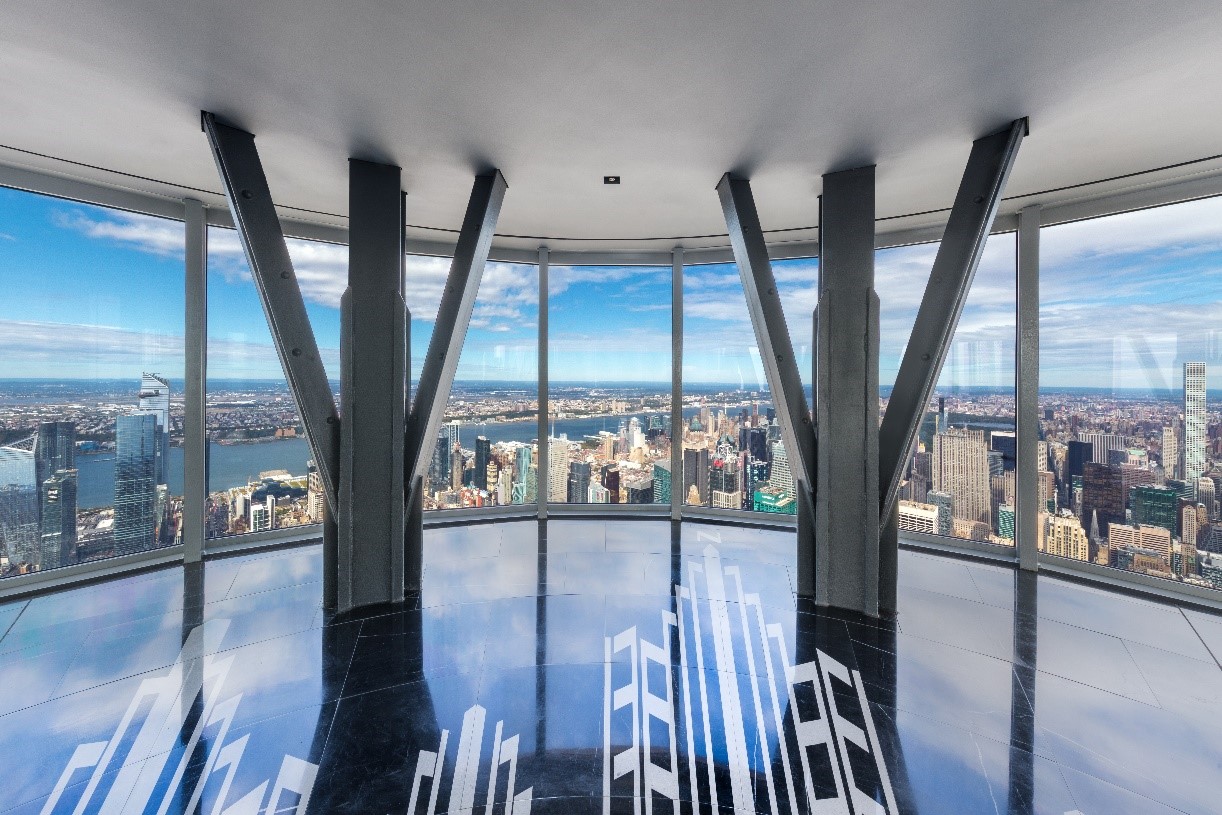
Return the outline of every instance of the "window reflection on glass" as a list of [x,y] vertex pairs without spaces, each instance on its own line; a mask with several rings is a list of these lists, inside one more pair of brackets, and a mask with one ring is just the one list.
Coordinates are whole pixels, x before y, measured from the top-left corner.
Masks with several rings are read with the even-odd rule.
[[[483,273],[472,315],[426,478],[425,510],[532,504],[538,499],[538,267],[531,265],[489,262]],[[409,280],[425,277],[432,271],[428,263],[409,266]],[[436,315],[436,304],[429,314],[421,303],[421,323]],[[412,352],[422,360],[427,347]]]
[[180,537],[183,483],[182,410],[184,351],[184,227],[178,222],[0,188],[0,272],[6,287],[0,302],[0,530],[0,577],[45,570],[168,546]]
[[[684,276],[683,417],[683,500],[686,505],[796,515],[796,488],[783,442],[781,420],[772,405],[737,265],[731,263],[685,267]],[[803,334],[801,313],[805,308],[801,301],[786,313],[798,358],[805,360],[803,382],[809,387],[809,327]],[[811,292],[797,281],[815,274],[811,260],[774,265],[778,285]],[[804,304],[813,307],[808,295]]]
[[[1015,435],[1016,239],[1013,233],[989,237],[935,390],[931,408],[923,420],[900,489],[898,508],[900,529],[1013,547],[1015,532]],[[876,288],[880,296],[880,395],[885,410],[938,248],[936,243],[882,250],[876,254]]]
[[[208,234],[208,332],[206,425],[208,437],[208,496],[206,504],[206,528],[209,539],[321,523],[326,499],[295,403],[272,341],[257,290],[234,230],[210,227]],[[298,240],[287,241],[316,341],[338,403],[339,345],[339,302],[347,282],[347,246]]]
[[1217,282],[1222,259],[1222,199],[1213,198],[1041,229],[1040,377],[1041,445],[1041,506],[1039,549],[1049,554],[1222,589],[1222,536],[1217,497],[1222,481],[1222,437],[1217,389],[1222,382],[1222,287]]
[[625,266],[621,267],[552,267],[549,271],[549,318],[548,471],[540,486],[551,503],[670,504],[671,386],[671,268]]

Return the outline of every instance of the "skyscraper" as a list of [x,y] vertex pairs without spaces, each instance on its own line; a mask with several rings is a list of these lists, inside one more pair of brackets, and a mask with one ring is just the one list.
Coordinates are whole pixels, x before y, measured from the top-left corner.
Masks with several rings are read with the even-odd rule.
[[450,486],[452,477],[451,466],[451,456],[452,450],[446,429],[442,428],[439,432],[435,446],[428,476],[429,481],[428,490],[434,492],[444,491]]
[[936,491],[950,494],[954,501],[953,514],[955,518],[991,526],[991,493],[988,454],[983,431],[963,428],[950,428],[934,436],[931,463],[933,486]]
[[488,490],[488,480],[487,471],[491,456],[490,442],[487,437],[481,435],[476,438],[475,445],[474,486],[483,490]]
[[1162,429],[1162,464],[1166,478],[1179,479],[1181,473],[1179,449],[1178,428],[1173,424]]
[[567,500],[567,494],[569,463],[569,443],[566,436],[562,434],[558,439],[554,437],[549,439],[548,459],[547,500],[551,502],[563,502]]
[[1191,492],[1191,497],[1195,498],[1198,480],[1205,472],[1206,426],[1206,362],[1185,362],[1183,372],[1184,406],[1184,478]]
[[1166,529],[1174,534],[1177,530],[1176,523],[1176,516],[1179,498],[1175,491],[1167,488],[1151,485],[1141,485],[1130,488],[1129,499],[1134,523],[1159,526]]
[[1118,434],[1089,432],[1091,433],[1078,433],[1079,441],[1091,443],[1091,456],[1090,461],[1101,464],[1109,464],[1111,451],[1127,451],[1129,444],[1128,437]]
[[1217,512],[1215,486],[1213,479],[1206,477],[1200,477],[1197,482],[1196,495],[1198,504],[1203,505],[1206,509],[1206,520],[1212,520],[1217,517]]
[[155,539],[157,418],[148,412],[118,417],[116,431],[115,495],[114,508],[114,537],[116,554],[128,554],[153,548]]
[[7,446],[0,448],[0,544],[12,565],[23,563],[35,564],[39,556],[38,493],[35,459],[32,451]]
[[589,487],[591,482],[592,469],[590,462],[574,460],[569,462],[568,478],[566,496],[568,503],[584,503],[587,499]]
[[167,380],[155,374],[145,372],[142,376],[138,402],[137,413],[145,413],[154,416],[156,421],[155,484],[167,484],[167,476],[169,448],[170,400],[169,385]]
[[671,504],[671,471],[669,462],[655,461],[653,465],[654,503],[663,504]]
[[76,524],[77,504],[77,472],[75,468],[75,423],[67,421],[40,422],[36,436],[34,448],[35,466],[39,493],[38,508],[38,522],[40,534],[40,569],[56,568],[73,563],[77,536]]
[[75,560],[75,549],[77,538],[76,513],[77,503],[77,470],[57,469],[41,486],[40,514],[41,544],[40,569],[51,569],[72,564]]
[[952,495],[946,492],[931,490],[927,492],[927,503],[936,507],[938,511],[936,533],[940,535],[949,536],[953,535],[953,514],[954,500]]
[[1084,528],[1092,522],[1092,516],[1097,517],[1102,535],[1107,536],[1111,524],[1124,524],[1126,496],[1124,488],[1123,475],[1119,468],[1093,462],[1088,462],[1085,466],[1080,517]]
[[310,460],[307,464],[307,513],[312,522],[322,522],[324,518],[326,498],[320,474],[314,461]]
[[692,448],[683,449],[683,462],[684,466],[683,479],[684,496],[689,496],[694,485],[701,505],[707,505],[709,498],[709,452],[706,447]]

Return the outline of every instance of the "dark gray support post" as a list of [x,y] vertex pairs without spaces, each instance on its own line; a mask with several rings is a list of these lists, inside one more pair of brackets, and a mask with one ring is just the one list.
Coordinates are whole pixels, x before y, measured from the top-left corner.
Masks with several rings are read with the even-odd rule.
[[717,187],[735,259],[740,273],[758,347],[774,406],[782,421],[782,434],[791,469],[797,482],[800,502],[807,498],[800,493],[813,491],[815,435],[802,384],[749,182],[732,178],[727,172]]
[[1016,378],[1016,527],[1015,542],[1020,568],[1035,571],[1038,567],[1039,514],[1043,509],[1039,504],[1039,369],[1039,247],[1041,222],[1040,207],[1034,204],[1020,211],[1017,250],[1017,312],[1018,316]]
[[815,482],[815,603],[851,610],[877,617],[879,600],[878,415],[879,300],[874,287],[875,167],[869,166],[824,175],[820,227],[819,305],[816,323],[816,423],[821,437]]
[[405,521],[404,581],[405,591],[418,593],[422,586],[423,556],[423,479],[417,479],[414,484],[408,485],[407,491],[408,497]]
[[880,519],[878,593],[878,604],[879,616],[893,618],[898,614],[898,552],[899,548],[898,537],[898,502],[895,502],[889,516]]
[[243,249],[263,305],[268,326],[302,421],[332,511],[336,511],[336,491],[339,479],[339,418],[328,381],[252,134],[218,122],[212,114],[203,112],[202,120]]
[[684,497],[682,487],[684,482],[682,449],[683,437],[683,328],[684,324],[683,299],[684,249],[677,245],[672,251],[672,348],[671,435],[670,442],[671,516],[672,522],[681,520]]
[[538,262],[539,305],[538,330],[538,453],[536,462],[537,500],[538,517],[541,522],[547,520],[547,485],[549,453],[548,445],[549,427],[549,354],[548,350],[549,262],[549,251],[547,247],[540,247]]
[[880,429],[880,517],[887,517],[895,503],[907,461],[954,335],[960,315],[996,215],[1005,185],[1027,128],[1026,118],[1014,121],[1007,128],[976,140],[973,145],[942,239]]
[[1015,588],[1013,626],[1013,661],[1010,732],[1008,803],[1006,812],[1016,815],[1027,815],[1032,812],[1035,797],[1034,756],[1036,733],[1035,728],[1038,617],[1038,574],[1020,568],[1015,571]]
[[207,339],[207,228],[205,208],[200,201],[188,198],[184,201],[185,243],[185,281],[186,303],[185,328],[184,469],[183,531],[184,561],[190,563],[202,560],[205,538],[205,508],[207,493],[207,437],[205,411],[205,390]]
[[473,309],[479,285],[489,253],[496,222],[507,185],[498,169],[476,177],[458,240],[427,353],[422,368],[415,398],[407,425],[407,451],[405,459],[408,482],[414,487],[424,476],[429,465]]
[[404,596],[404,428],[407,392],[407,312],[404,300],[404,218],[400,168],[353,159],[349,161],[350,184],[348,285],[341,302],[341,381],[342,425],[338,511],[338,609],[341,613],[360,606],[401,601]]

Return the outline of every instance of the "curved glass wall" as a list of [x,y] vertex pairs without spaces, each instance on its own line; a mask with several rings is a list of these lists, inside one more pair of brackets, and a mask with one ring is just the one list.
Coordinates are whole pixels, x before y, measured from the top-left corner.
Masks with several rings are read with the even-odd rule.
[[[914,531],[1007,546],[1014,546],[1016,475],[1015,462],[1016,373],[1015,364],[1016,320],[1016,236],[1012,232],[989,237],[913,452],[899,498],[899,526],[902,531]],[[880,396],[885,410],[939,245],[923,244],[880,250],[876,256],[876,288],[880,296]]]
[[[325,498],[298,412],[271,337],[255,285],[235,231],[211,226],[208,232],[208,331],[206,424],[208,436],[208,498],[206,504],[206,536],[214,538],[321,523]],[[339,301],[347,282],[347,246],[290,239],[287,243],[322,358],[338,400],[339,347]]]
[[[671,267],[573,266],[550,269],[546,472],[539,472],[539,279],[536,265],[490,262],[485,271],[429,473],[426,510],[554,503],[669,504],[796,514],[793,482],[735,264],[691,265],[683,270],[682,422],[671,427]],[[0,576],[24,574],[168,546],[182,540],[184,232],[181,222],[0,189],[0,264],[8,291],[0,312]],[[1210,287],[1219,255],[1222,199],[1206,199],[1042,228],[1040,441],[1036,477],[1039,552],[1200,586],[1222,588],[1222,441],[1222,413],[1216,409],[1218,293]],[[1013,546],[1017,511],[1015,407],[1016,238],[1004,233],[989,239],[901,489],[900,529]],[[323,493],[246,264],[233,230],[209,228],[206,533],[213,538],[313,524],[322,518]],[[876,277],[881,300],[880,400],[884,410],[938,246],[927,244],[879,250]],[[337,381],[340,296],[346,283],[347,248],[341,245],[288,241],[325,365]],[[776,260],[773,268],[809,402],[818,259]],[[412,394],[431,336],[450,258],[408,256]],[[681,445],[679,475],[671,478],[671,443]]]
[[179,222],[0,188],[0,277],[5,281],[0,313],[0,576],[18,575],[146,551],[175,543],[180,534],[183,485],[182,426],[184,306],[183,225]]
[[1040,353],[1041,478],[1052,486],[1045,506],[1041,506],[1038,546],[1048,554],[1213,588],[1222,588],[1222,533],[1217,496],[1222,485],[1222,410],[1217,399],[1222,378],[1222,198],[1211,198],[1048,227],[1041,230]]
[[549,268],[548,321],[548,443],[546,493],[548,502],[576,504],[670,504],[671,268],[639,266],[579,266]]
[[444,415],[444,423],[436,441],[429,472],[424,510],[535,504],[538,490],[538,268],[533,265],[489,262],[484,271]]

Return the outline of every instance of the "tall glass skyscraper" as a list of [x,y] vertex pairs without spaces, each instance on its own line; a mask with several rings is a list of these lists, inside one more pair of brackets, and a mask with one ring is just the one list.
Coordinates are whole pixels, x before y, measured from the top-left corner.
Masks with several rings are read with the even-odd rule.
[[1191,497],[1195,500],[1196,486],[1198,480],[1205,470],[1206,416],[1206,362],[1188,362],[1184,364],[1183,378],[1184,400],[1184,479],[1189,488]]
[[149,412],[117,417],[117,450],[115,472],[114,528],[115,553],[120,555],[152,549],[155,543],[156,509],[156,455],[158,440],[157,417]]
[[77,470],[59,469],[40,485],[41,493],[40,501],[41,551],[40,568],[44,570],[70,565],[75,562],[75,547],[77,539],[76,514],[77,500]]
[[168,381],[156,374],[144,372],[142,376],[138,407],[138,412],[153,415],[157,421],[156,441],[155,484],[168,484],[166,474],[168,465],[169,447],[170,398]]
[[33,452],[13,447],[0,447],[0,544],[11,565],[22,563],[34,564],[38,556],[38,492],[36,484],[35,458]]

